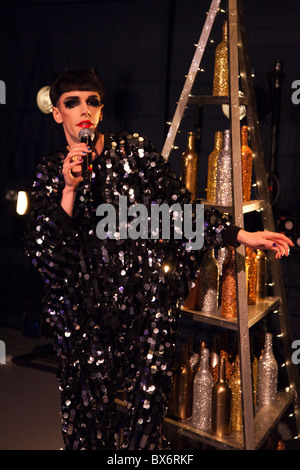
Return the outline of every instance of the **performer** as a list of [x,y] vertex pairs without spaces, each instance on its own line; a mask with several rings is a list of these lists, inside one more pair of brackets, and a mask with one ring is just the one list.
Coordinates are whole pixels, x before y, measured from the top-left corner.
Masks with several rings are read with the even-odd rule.
[[[99,204],[108,203],[117,209],[120,196],[127,196],[129,206],[138,202],[150,208],[153,203],[171,205],[176,202],[182,205],[190,203],[190,194],[146,137],[126,134],[102,134],[100,126],[103,115],[103,86],[95,71],[76,70],[63,72],[52,85],[50,94],[55,121],[63,126],[67,147],[44,158],[38,167],[33,189],[33,204],[26,236],[26,252],[43,277],[45,283],[44,310],[47,320],[53,328],[56,352],[59,358],[58,378],[61,395],[61,418],[65,449],[116,449],[117,426],[115,399],[117,390],[124,390],[127,410],[122,449],[160,449],[165,445],[159,431],[166,412],[171,383],[177,322],[180,302],[185,299],[195,277],[204,251],[211,248],[240,243],[256,248],[275,250],[277,258],[288,254],[292,242],[283,235],[266,231],[251,233],[231,225],[227,217],[214,209],[205,211],[205,241],[202,251],[188,251],[183,239],[153,239],[113,238],[99,239],[96,232],[98,219],[96,211]],[[86,126],[95,132],[92,153],[93,176],[88,187],[82,184],[81,163],[89,149],[87,144],[80,141],[79,131]]]

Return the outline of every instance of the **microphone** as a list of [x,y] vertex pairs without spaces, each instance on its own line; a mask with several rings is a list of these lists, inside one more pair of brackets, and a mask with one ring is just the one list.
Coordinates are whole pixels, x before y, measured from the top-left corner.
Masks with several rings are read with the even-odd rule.
[[[88,185],[91,181],[92,173],[92,152],[88,152],[87,155],[83,155],[82,170],[83,183],[84,185]],[[78,136],[82,142],[86,143],[89,147],[92,147],[92,142],[94,139],[95,135],[93,131],[89,128],[85,128],[81,129]]]

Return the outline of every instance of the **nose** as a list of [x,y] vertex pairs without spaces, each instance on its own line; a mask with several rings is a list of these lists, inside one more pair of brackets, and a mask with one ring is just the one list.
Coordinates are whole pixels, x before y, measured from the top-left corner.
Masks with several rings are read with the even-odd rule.
[[82,104],[82,115],[84,115],[88,117],[92,116],[91,115],[91,112],[90,112],[88,104],[85,102],[83,103]]

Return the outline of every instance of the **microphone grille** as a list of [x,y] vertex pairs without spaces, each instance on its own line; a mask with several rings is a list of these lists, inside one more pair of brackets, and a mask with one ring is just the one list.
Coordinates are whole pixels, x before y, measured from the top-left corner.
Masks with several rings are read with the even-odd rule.
[[89,137],[90,137],[92,141],[93,140],[95,136],[94,132],[89,128],[82,128],[79,133],[79,139]]

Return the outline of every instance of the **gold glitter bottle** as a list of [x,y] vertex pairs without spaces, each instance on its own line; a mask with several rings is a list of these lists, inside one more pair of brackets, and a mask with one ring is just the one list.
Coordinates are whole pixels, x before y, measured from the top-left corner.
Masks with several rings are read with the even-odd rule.
[[216,188],[217,172],[218,154],[222,151],[223,145],[223,131],[216,131],[215,134],[214,146],[214,150],[210,154],[208,160],[207,188],[207,196],[206,198],[208,202],[215,203],[216,201]]
[[223,31],[222,42],[218,44],[216,48],[215,55],[214,76],[213,85],[213,96],[229,96],[228,64],[228,48],[227,25],[227,21],[225,21],[223,25]]
[[257,280],[257,265],[256,254],[253,249],[249,247],[245,247],[245,263],[246,269],[247,289],[248,305],[255,305],[257,296],[256,292]]
[[181,173],[180,178],[186,187],[192,194],[192,200],[196,199],[197,192],[198,170],[198,154],[195,148],[195,132],[188,132],[187,147],[185,151],[182,155],[181,162]]
[[236,286],[235,258],[235,251],[233,247],[229,245],[229,253],[227,257],[224,262],[223,268],[222,281],[221,308],[221,316],[228,318],[237,318],[237,309]]
[[241,147],[242,169],[242,173],[243,195],[243,201],[246,202],[250,201],[251,193],[252,170],[253,160],[253,154],[251,150],[248,145],[248,126],[243,126],[241,130]]
[[211,432],[218,436],[222,436],[229,435],[231,432],[230,420],[231,398],[231,390],[226,380],[225,371],[225,358],[223,357],[220,361],[219,377],[217,382],[213,385],[212,392],[212,403],[211,426]]
[[265,253],[261,250],[257,249],[256,251],[257,271],[256,292],[257,296],[257,300],[263,300],[266,296],[266,280],[267,262],[267,258]]
[[231,427],[232,431],[241,431],[243,427],[242,399],[241,392],[241,384],[240,369],[240,365],[239,356],[237,356],[235,361],[234,372],[230,379],[229,384],[232,393],[231,404]]
[[216,311],[218,308],[219,282],[219,269],[218,264],[215,258],[213,249],[212,249],[205,252],[202,259],[199,271],[198,281],[198,288],[195,305],[195,309],[201,311]]

